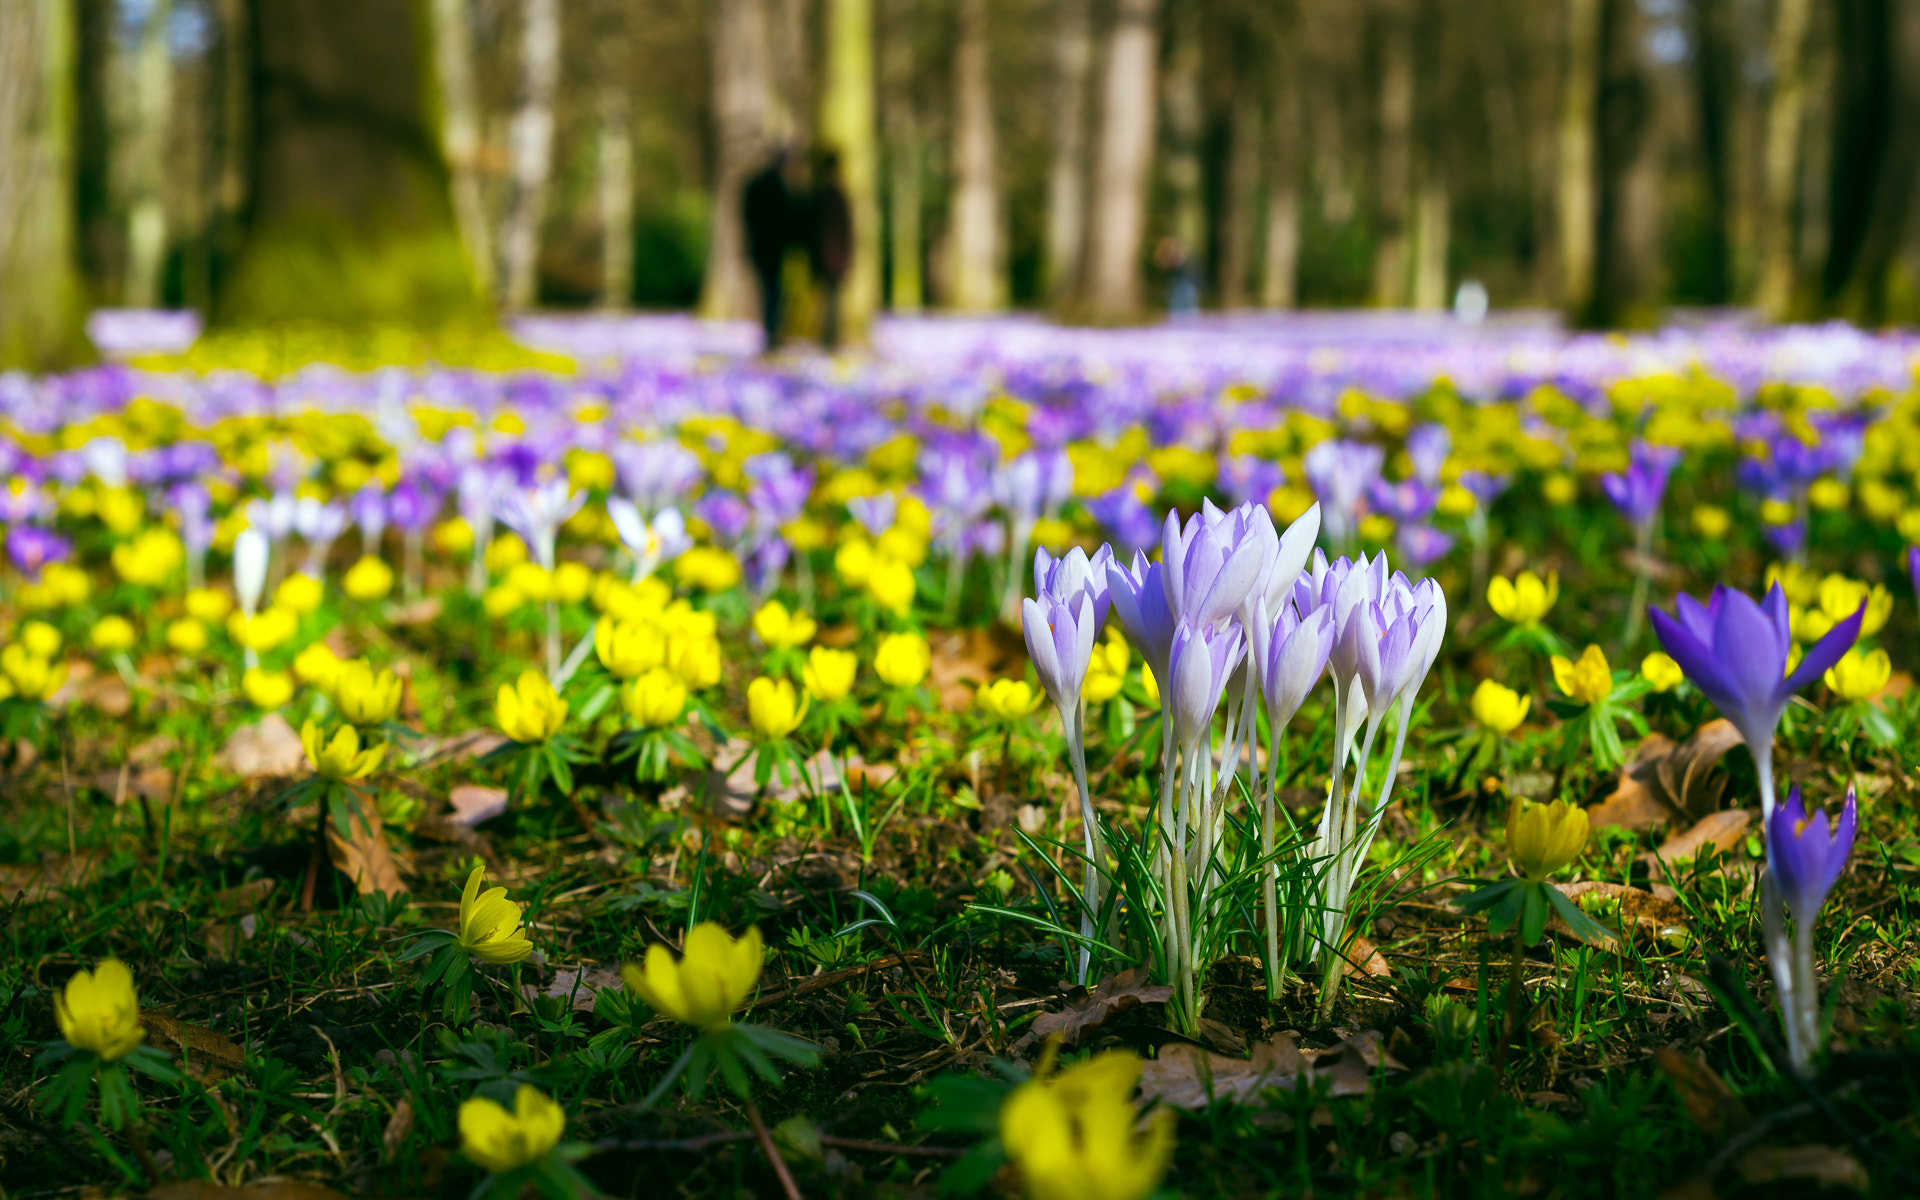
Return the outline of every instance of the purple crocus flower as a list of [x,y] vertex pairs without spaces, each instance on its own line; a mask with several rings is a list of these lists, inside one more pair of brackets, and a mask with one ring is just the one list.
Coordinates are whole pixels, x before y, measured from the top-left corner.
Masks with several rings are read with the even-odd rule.
[[1274,537],[1270,519],[1265,524],[1266,539],[1259,538],[1251,507],[1226,514],[1203,501],[1203,511],[1190,518],[1182,528],[1177,512],[1169,511],[1163,526],[1163,582],[1169,612],[1197,626],[1214,626],[1234,614],[1271,563]]
[[1426,524],[1403,524],[1396,530],[1396,544],[1400,559],[1417,573],[1433,562],[1445,556],[1453,547],[1455,540],[1453,536]]
[[1267,709],[1270,727],[1276,738],[1323,675],[1333,646],[1334,632],[1331,609],[1320,608],[1302,619],[1290,604],[1283,606],[1277,617],[1269,618],[1264,597],[1257,604],[1254,623],[1250,627],[1250,673]]
[[1807,650],[1797,668],[1789,675],[1786,668],[1791,641],[1787,598],[1777,582],[1761,603],[1726,585],[1717,586],[1705,606],[1684,593],[1678,597],[1675,616],[1650,607],[1650,620],[1664,650],[1680,665],[1688,679],[1737,727],[1752,754],[1759,777],[1764,819],[1770,821],[1775,807],[1771,757],[1772,737],[1780,716],[1793,693],[1822,676],[1857,639],[1865,607],[1836,624],[1827,635]]
[[1920,594],[1920,546],[1908,548],[1908,563],[1910,576],[1917,595]]
[[1245,650],[1243,634],[1237,623],[1220,630],[1209,624],[1196,627],[1191,621],[1181,620],[1170,645],[1169,666],[1163,691],[1178,746],[1191,755],[1210,725],[1230,676],[1239,665]]
[[1253,455],[1222,456],[1216,478],[1216,487],[1236,505],[1267,502],[1273,491],[1285,485],[1286,473],[1278,463]]
[[6,537],[6,549],[8,557],[19,570],[31,580],[37,580],[43,567],[48,563],[65,561],[71,553],[71,542],[51,530],[28,524],[15,524],[8,529]]
[[1071,462],[1062,450],[1026,452],[999,467],[993,472],[991,483],[993,500],[1012,521],[1029,528],[1041,516],[1056,509],[1072,495],[1073,475]]
[[1415,427],[1406,437],[1405,447],[1414,471],[1414,478],[1427,485],[1437,485],[1451,449],[1451,435],[1446,426],[1438,423],[1429,423]]
[[1114,611],[1129,639],[1138,647],[1156,679],[1162,682],[1163,709],[1168,701],[1164,683],[1168,678],[1169,658],[1178,620],[1168,604],[1162,563],[1148,561],[1142,552],[1136,550],[1130,568],[1124,568],[1117,562],[1109,562],[1107,574]]
[[425,530],[437,517],[442,501],[441,495],[424,479],[409,477],[402,480],[388,497],[388,514],[394,525],[405,533],[416,534]]
[[1476,469],[1466,469],[1459,474],[1458,483],[1475,497],[1481,511],[1485,511],[1511,484],[1510,474],[1498,474]]
[[869,536],[877,539],[894,526],[898,510],[898,492],[884,491],[871,496],[858,496],[849,498],[846,503],[848,510]]
[[4,489],[0,489],[0,522],[11,524],[36,520],[52,512],[56,505],[44,488],[23,477],[15,476]]
[[1808,531],[1806,521],[1798,516],[1781,523],[1763,522],[1763,537],[1782,559],[1797,560],[1805,544]]
[[1111,604],[1109,570],[1115,560],[1111,547],[1103,544],[1091,557],[1077,545],[1058,557],[1053,556],[1043,547],[1036,549],[1034,564],[1035,596],[1043,609],[1050,611],[1054,605],[1063,605],[1077,612],[1081,598],[1091,601],[1095,637],[1103,630]]
[[1379,478],[1385,454],[1380,447],[1365,443],[1337,439],[1320,442],[1308,451],[1303,460],[1303,468],[1309,483],[1323,507],[1323,528],[1330,540],[1337,545],[1350,542],[1357,533],[1363,502],[1370,484]]
[[1126,551],[1141,552],[1151,547],[1160,530],[1160,524],[1138,493],[1140,486],[1130,481],[1085,503],[1087,510],[1112,536],[1112,541]]
[[1808,813],[1798,785],[1794,785],[1784,803],[1776,807],[1766,826],[1769,865],[1782,899],[1795,921],[1810,925],[1845,867],[1857,830],[1857,806],[1854,788],[1850,785],[1841,812],[1831,828],[1825,812]]
[[742,469],[749,482],[748,499],[763,527],[776,528],[798,518],[804,511],[815,477],[813,467],[796,467],[789,455],[777,451],[752,456],[743,462]]
[[1678,448],[1636,441],[1630,449],[1630,464],[1627,472],[1606,474],[1601,477],[1602,489],[1617,509],[1637,528],[1648,526],[1660,508],[1671,471],[1683,455]]
[[1416,477],[1394,484],[1378,479],[1372,480],[1367,490],[1368,501],[1374,510],[1390,517],[1398,524],[1423,521],[1437,506],[1441,491],[1437,484],[1424,482]]
[[694,515],[712,529],[718,541],[730,544],[738,542],[746,533],[752,521],[753,512],[748,503],[735,493],[723,490],[713,490],[702,496],[693,506]]
[[[348,503],[348,514],[360,530],[363,553],[375,553],[382,539],[388,520],[387,496],[383,485],[376,480],[369,480],[358,489]],[[490,510],[486,521],[491,522]],[[467,495],[463,487],[463,498]]]

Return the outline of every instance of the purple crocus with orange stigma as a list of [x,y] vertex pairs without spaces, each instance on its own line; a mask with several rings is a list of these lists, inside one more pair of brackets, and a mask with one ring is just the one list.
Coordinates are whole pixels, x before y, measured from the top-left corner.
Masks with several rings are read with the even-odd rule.
[[[1765,828],[1769,866],[1762,882],[1763,925],[1769,968],[1774,978],[1786,1028],[1789,1053],[1796,1071],[1809,1073],[1813,1052],[1819,1043],[1819,981],[1815,969],[1812,935],[1819,909],[1844,870],[1857,832],[1857,802],[1854,788],[1850,784],[1840,815],[1831,825],[1825,812],[1808,813],[1797,785],[1768,818]],[[1790,938],[1783,917],[1792,915],[1794,927]]]
[[1787,598],[1777,582],[1761,603],[1726,585],[1717,586],[1706,605],[1683,593],[1678,599],[1674,616],[1653,607],[1649,616],[1662,647],[1681,667],[1687,677],[1740,732],[1753,757],[1760,785],[1764,819],[1771,820],[1775,805],[1771,751],[1773,732],[1792,695],[1824,674],[1857,639],[1866,606],[1836,624],[1827,635],[1808,649],[1791,675],[1786,671],[1791,640]]

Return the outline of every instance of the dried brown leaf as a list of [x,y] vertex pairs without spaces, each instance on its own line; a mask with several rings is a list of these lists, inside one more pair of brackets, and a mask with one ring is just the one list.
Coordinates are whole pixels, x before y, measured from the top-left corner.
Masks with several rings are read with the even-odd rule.
[[1148,983],[1148,969],[1143,966],[1107,976],[1085,997],[1071,1002],[1061,1011],[1040,1014],[1033,1023],[1030,1031],[1035,1039],[1044,1039],[1058,1032],[1067,1045],[1076,1044],[1084,1031],[1097,1027],[1118,1014],[1140,1004],[1165,1002],[1172,997],[1172,985]]
[[1656,850],[1640,856],[1653,867],[1655,877],[1661,877],[1666,870],[1678,873],[1681,864],[1698,857],[1704,847],[1711,845],[1722,854],[1731,851],[1741,843],[1755,815],[1752,810],[1732,809],[1709,814],[1684,832],[1670,838]]
[[343,836],[336,825],[329,821],[326,832],[329,857],[336,867],[354,881],[360,895],[378,892],[393,894],[409,891],[400,875],[399,867],[386,840],[383,823],[377,812],[364,806],[362,811],[349,817],[347,834]]
[[1641,828],[1678,817],[1698,820],[1718,810],[1725,795],[1726,775],[1715,770],[1720,759],[1742,739],[1729,720],[1717,719],[1701,727],[1682,744],[1658,734],[1651,735],[1640,744],[1635,760],[1623,770],[1617,790],[1588,810],[1592,824]]
[[1870,1189],[1870,1177],[1865,1167],[1848,1150],[1826,1145],[1757,1146],[1747,1152],[1738,1162],[1737,1169],[1743,1180],[1751,1185],[1786,1180],[1810,1180],[1824,1187],[1845,1187],[1864,1193]]
[[500,788],[469,784],[453,787],[449,794],[449,802],[453,810],[452,821],[456,824],[470,828],[482,822],[505,813],[508,801],[508,791]]
[[[1630,925],[1651,936],[1662,937],[1687,929],[1685,911],[1675,902],[1631,886],[1604,881],[1585,881],[1560,886],[1560,890],[1573,900],[1586,895],[1597,895],[1618,901],[1621,927],[1626,929]],[[1548,929],[1564,934],[1570,933],[1564,922],[1556,915],[1549,920]]]
[[1654,1061],[1657,1068],[1671,1080],[1684,1107],[1695,1125],[1711,1137],[1719,1138],[1733,1135],[1750,1125],[1752,1118],[1739,1098],[1718,1075],[1701,1058],[1684,1056],[1672,1047],[1664,1047],[1655,1053]]
[[174,1181],[158,1184],[147,1193],[148,1200],[350,1200],[343,1194],[307,1180],[284,1177],[270,1177],[256,1180],[239,1187],[221,1185],[205,1180]]
[[215,765],[225,771],[248,779],[263,776],[290,776],[304,769],[305,754],[298,734],[279,713],[270,713],[257,722],[239,727],[231,734],[214,759]]
[[65,888],[82,884],[90,878],[98,864],[96,856],[84,854],[76,858],[64,855],[35,864],[0,864],[0,900],[11,901],[18,897],[29,903],[44,901]]
[[1252,1105],[1267,1088],[1294,1089],[1310,1078],[1326,1080],[1332,1096],[1365,1095],[1375,1071],[1404,1069],[1383,1049],[1379,1032],[1370,1030],[1355,1034],[1337,1046],[1322,1051],[1300,1050],[1292,1032],[1277,1033],[1269,1042],[1257,1044],[1248,1060],[1216,1054],[1187,1043],[1171,1043],[1162,1047],[1158,1058],[1143,1064],[1142,1097],[1174,1107],[1197,1110],[1221,1098]]
[[147,1031],[149,1044],[180,1054],[185,1058],[202,1066],[210,1064],[229,1069],[238,1069],[244,1065],[244,1053],[226,1034],[185,1023],[167,1014],[144,1010],[140,1015],[140,1021]]

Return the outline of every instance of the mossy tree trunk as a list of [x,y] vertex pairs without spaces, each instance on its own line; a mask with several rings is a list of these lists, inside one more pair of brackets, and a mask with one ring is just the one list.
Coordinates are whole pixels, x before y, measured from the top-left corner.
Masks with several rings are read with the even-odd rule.
[[84,305],[75,241],[74,145],[77,30],[75,0],[7,0],[0,4],[0,368],[51,370],[82,362],[90,354],[82,328]]
[[454,219],[437,127],[427,13],[413,0],[253,0],[247,17],[253,52],[250,204],[238,260],[216,290],[215,321],[226,326],[309,320],[344,326],[391,323],[427,328],[484,320],[487,310]]

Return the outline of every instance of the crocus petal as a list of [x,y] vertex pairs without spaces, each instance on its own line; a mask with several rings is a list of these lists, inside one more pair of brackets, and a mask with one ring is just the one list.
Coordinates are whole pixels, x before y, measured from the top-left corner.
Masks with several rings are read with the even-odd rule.
[[1779,684],[1781,699],[1803,688],[1825,674],[1858,639],[1861,624],[1865,617],[1866,605],[1864,601],[1855,613],[1838,623],[1822,638],[1806,651],[1799,666]]

